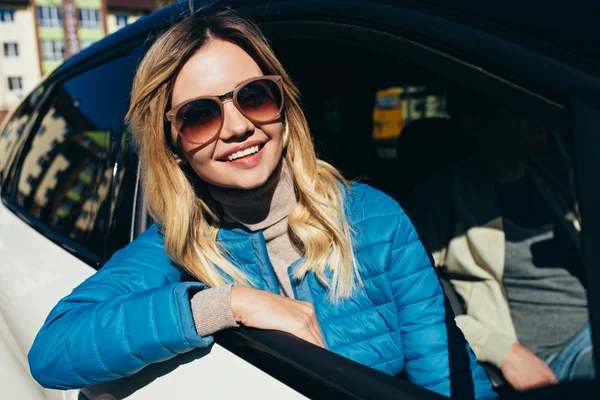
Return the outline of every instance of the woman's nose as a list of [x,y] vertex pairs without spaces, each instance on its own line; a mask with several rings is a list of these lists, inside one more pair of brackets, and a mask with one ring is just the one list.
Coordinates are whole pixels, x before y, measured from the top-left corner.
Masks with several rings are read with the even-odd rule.
[[254,126],[252,122],[243,115],[236,107],[232,100],[224,102],[223,106],[224,114],[224,121],[222,131],[220,137],[223,140],[232,139],[236,137],[241,137],[254,130]]

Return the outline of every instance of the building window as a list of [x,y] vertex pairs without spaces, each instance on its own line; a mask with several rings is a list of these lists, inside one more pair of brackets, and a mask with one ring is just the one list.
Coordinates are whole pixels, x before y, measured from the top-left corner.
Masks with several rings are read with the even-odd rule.
[[38,13],[39,23],[40,27],[62,27],[62,12],[60,7],[42,6],[38,6]]
[[65,57],[65,44],[64,40],[42,40],[42,45],[43,61],[63,61]]
[[127,25],[128,23],[128,15],[124,14],[116,14],[116,24],[118,29],[120,29]]
[[101,28],[100,22],[99,11],[98,9],[79,9],[79,24],[80,28],[85,29],[97,29]]
[[19,55],[19,51],[18,44],[13,42],[14,43],[5,43],[3,44],[4,50],[4,56],[8,58],[12,58],[20,56]]
[[8,88],[10,92],[20,93],[23,90],[22,77],[9,77],[7,78],[8,82]]
[[14,22],[14,18],[15,10],[10,8],[0,8],[0,22],[10,23]]

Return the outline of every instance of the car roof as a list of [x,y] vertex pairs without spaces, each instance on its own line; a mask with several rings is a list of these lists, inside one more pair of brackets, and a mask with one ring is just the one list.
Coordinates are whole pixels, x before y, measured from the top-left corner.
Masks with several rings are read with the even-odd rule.
[[67,60],[54,72],[59,73],[77,64],[130,41],[143,40],[161,32],[173,23],[189,14],[190,3],[196,11],[209,8],[224,6],[239,8],[264,5],[267,15],[276,13],[278,8],[293,4],[308,11],[314,16],[322,12],[330,15],[336,8],[341,12],[348,6],[391,7],[405,7],[443,17],[452,21],[491,33],[573,65],[585,66],[596,74],[600,72],[600,36],[596,27],[600,17],[600,0],[571,0],[568,8],[562,3],[535,1],[526,2],[514,0],[493,1],[467,0],[330,0],[325,3],[321,1],[301,0],[182,0],[154,12],[114,33]]
[[546,0],[532,0],[528,1],[516,0],[488,1],[474,0],[419,0],[420,3],[433,5],[465,15],[489,25],[496,24],[521,35],[528,36],[558,47],[573,53],[600,62],[600,33],[598,29],[598,22],[600,18],[600,1],[594,0],[572,0],[567,3],[563,2],[550,2]]

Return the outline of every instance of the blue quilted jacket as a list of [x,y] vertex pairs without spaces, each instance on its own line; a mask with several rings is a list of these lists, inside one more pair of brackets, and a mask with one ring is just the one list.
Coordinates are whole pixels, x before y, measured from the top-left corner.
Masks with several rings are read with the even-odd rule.
[[[295,298],[313,303],[328,349],[336,353],[391,375],[404,371],[411,382],[439,393],[462,399],[496,397],[486,376],[457,326],[431,263],[410,221],[396,202],[380,192],[363,184],[354,184],[346,199],[346,213],[355,230],[354,247],[363,284],[351,299],[344,300],[334,306],[327,299],[327,291],[311,273],[300,281],[291,279]],[[188,297],[189,291],[207,288],[204,284],[193,280],[174,265],[167,256],[159,229],[155,224],[137,239],[118,252],[97,272],[56,305],[38,334],[29,353],[29,361],[32,375],[43,387],[63,389],[78,388],[131,375],[150,363],[162,361],[212,342],[212,336],[200,337],[195,330]],[[217,239],[260,289],[278,293],[278,284],[269,260],[262,232],[250,232],[239,226],[223,226]],[[294,266],[289,267],[290,278]]]

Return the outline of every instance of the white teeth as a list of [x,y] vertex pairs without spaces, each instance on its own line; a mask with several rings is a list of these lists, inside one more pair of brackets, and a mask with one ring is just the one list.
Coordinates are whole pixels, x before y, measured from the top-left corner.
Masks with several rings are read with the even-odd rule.
[[245,156],[257,153],[259,150],[259,145],[257,145],[246,149],[232,154],[227,157],[228,161],[232,161]]

